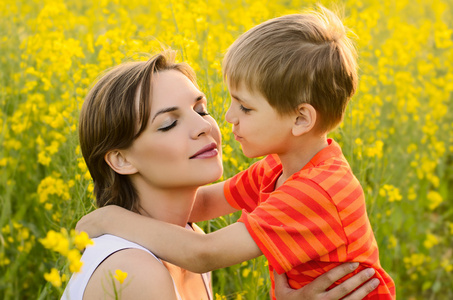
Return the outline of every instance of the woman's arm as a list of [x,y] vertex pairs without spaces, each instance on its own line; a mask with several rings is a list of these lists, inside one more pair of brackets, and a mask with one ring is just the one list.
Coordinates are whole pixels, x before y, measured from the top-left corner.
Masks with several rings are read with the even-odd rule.
[[[100,264],[92,275],[85,290],[83,299],[114,299],[115,291],[119,294],[119,298],[123,300],[131,299],[150,299],[177,300],[172,279],[168,271],[162,263],[145,251],[138,249],[126,249],[116,252],[111,255]],[[117,280],[112,277],[117,269],[127,273],[126,279],[120,284]]]
[[[368,280],[374,275],[374,269],[366,269],[355,275],[339,285],[332,289],[327,291],[327,288],[335,282],[353,271],[358,267],[358,263],[345,263],[335,268],[320,276],[312,282],[300,289],[294,290],[288,285],[286,274],[278,275],[274,270],[275,286],[275,295],[278,300],[301,300],[305,299],[316,300],[335,300],[339,299],[350,300],[358,300],[362,299],[372,291],[379,285],[379,280],[375,278],[371,280]],[[347,295],[349,295],[345,298],[342,298]]]

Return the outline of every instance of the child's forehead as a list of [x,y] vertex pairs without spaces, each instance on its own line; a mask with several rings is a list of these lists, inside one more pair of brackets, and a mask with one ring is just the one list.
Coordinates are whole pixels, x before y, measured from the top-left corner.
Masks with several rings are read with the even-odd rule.
[[246,82],[242,81],[243,82],[238,82],[237,84],[229,85],[228,86],[231,96],[233,96],[239,100],[246,101],[247,101],[248,98],[257,96],[261,98],[265,98],[265,97],[261,91],[259,90],[257,86],[252,85],[248,85]]

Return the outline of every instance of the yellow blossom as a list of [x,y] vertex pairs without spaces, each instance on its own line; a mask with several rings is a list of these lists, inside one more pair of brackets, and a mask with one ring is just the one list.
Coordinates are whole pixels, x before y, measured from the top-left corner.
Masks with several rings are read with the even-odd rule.
[[115,272],[114,278],[121,284],[123,283],[126,278],[127,278],[128,274],[127,272],[123,272],[123,271],[119,269],[118,268]]
[[399,189],[391,185],[385,184],[379,191],[379,195],[383,197],[387,197],[389,202],[400,201],[402,200],[402,197],[399,191]]
[[430,233],[428,233],[424,242],[423,245],[428,249],[432,248],[434,246],[439,244],[439,240],[438,237]]
[[70,263],[69,268],[71,272],[75,273],[80,272],[81,269],[83,265],[83,263],[84,262],[80,261],[81,256],[79,251],[76,249],[72,249],[67,253],[67,257]]
[[89,237],[87,233],[82,231],[77,235],[75,236],[74,241],[76,247],[81,251],[88,245],[93,245],[94,243]]
[[45,280],[49,282],[54,286],[56,287],[60,287],[62,285],[62,281],[59,273],[57,269],[53,268],[52,268],[50,272],[51,273],[45,273],[44,276]]
[[442,259],[441,265],[445,270],[448,274],[449,273],[453,271],[453,265],[448,259],[444,259],[443,261]]
[[250,273],[251,271],[249,268],[245,268],[244,270],[243,268],[242,275],[245,279]]
[[393,235],[392,235],[389,237],[388,246],[387,245],[388,249],[391,249],[396,247],[398,241],[397,240],[395,236]]
[[432,210],[433,210],[439,206],[443,201],[442,197],[438,192],[434,191],[429,191],[427,197],[427,198],[429,202],[429,209]]

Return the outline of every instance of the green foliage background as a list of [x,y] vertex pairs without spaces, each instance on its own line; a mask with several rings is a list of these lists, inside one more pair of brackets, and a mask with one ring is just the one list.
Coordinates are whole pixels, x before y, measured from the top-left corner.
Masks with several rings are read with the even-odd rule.
[[[209,1],[129,0],[125,1],[47,0],[2,1],[0,6],[0,264],[0,299],[58,299],[70,272],[71,258],[45,248],[40,241],[52,230],[61,234],[52,236],[54,248],[71,249],[74,237],[60,230],[73,228],[79,217],[93,209],[92,183],[80,153],[76,134],[79,110],[89,87],[103,70],[130,59],[145,59],[140,53],[157,53],[163,44],[179,51],[181,60],[187,61],[197,72],[200,86],[209,98],[211,111],[221,127],[224,143],[225,179],[244,169],[252,162],[243,156],[238,145],[231,137],[231,130],[223,117],[230,101],[221,77],[221,60],[228,46],[244,31],[267,19],[314,6],[315,1]],[[320,1],[326,7],[343,11],[345,24],[355,32],[360,64],[360,83],[358,92],[349,106],[343,125],[331,134],[341,145],[366,193],[368,212],[380,249],[381,263],[394,279],[399,299],[453,299],[453,119],[452,115],[453,69],[453,4],[451,0],[416,1],[370,0]],[[214,272],[214,288],[217,299],[266,299],[269,285],[265,260],[262,258]],[[238,214],[201,224],[208,232],[234,222]]]

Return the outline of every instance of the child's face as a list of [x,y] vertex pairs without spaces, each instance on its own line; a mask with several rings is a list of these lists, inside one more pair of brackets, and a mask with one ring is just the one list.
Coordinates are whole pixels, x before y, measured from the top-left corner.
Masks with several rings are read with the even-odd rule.
[[288,151],[291,140],[291,130],[293,123],[293,117],[290,115],[281,116],[277,112],[267,101],[264,96],[257,92],[251,91],[241,84],[236,89],[230,88],[231,104],[225,116],[226,120],[233,125],[233,133],[237,141],[241,143],[243,153],[248,157],[258,157],[271,154],[277,154],[281,155]]
[[181,72],[174,70],[158,72],[153,80],[149,122],[145,130],[126,151],[127,159],[137,168],[137,175],[143,179],[139,182],[144,182],[156,188],[168,188],[197,187],[217,180],[222,175],[221,142],[221,137],[219,128],[216,122],[207,112],[207,101],[205,95]]

